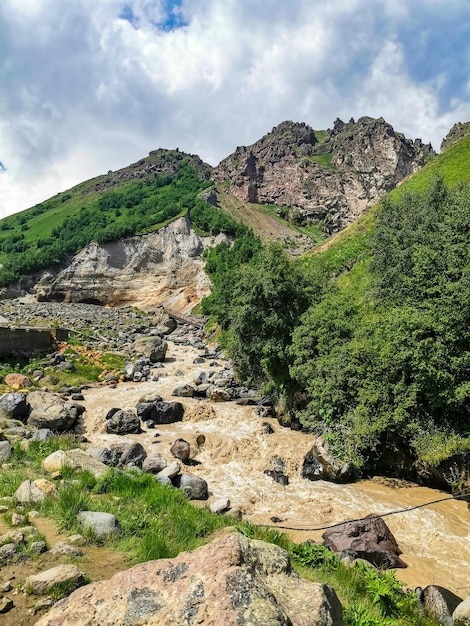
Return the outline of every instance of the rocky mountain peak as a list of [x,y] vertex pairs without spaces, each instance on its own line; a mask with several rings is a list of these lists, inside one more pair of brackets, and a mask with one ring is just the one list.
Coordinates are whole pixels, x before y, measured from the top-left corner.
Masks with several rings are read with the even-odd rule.
[[327,231],[338,230],[350,223],[362,213],[366,207],[377,202],[381,195],[392,189],[404,178],[416,171],[435,154],[430,144],[426,145],[419,139],[411,140],[396,131],[382,118],[361,117],[358,121],[344,122],[338,118],[328,131],[315,131],[305,123],[283,122],[251,146],[237,148],[235,152],[221,162],[213,172],[212,177],[215,182],[229,181],[231,192],[247,202],[277,205],[288,208],[289,216],[300,223],[314,221],[322,223]]
[[457,141],[470,133],[470,122],[465,122],[463,123],[459,122],[454,125],[446,136],[441,143],[440,149],[442,153],[446,150]]

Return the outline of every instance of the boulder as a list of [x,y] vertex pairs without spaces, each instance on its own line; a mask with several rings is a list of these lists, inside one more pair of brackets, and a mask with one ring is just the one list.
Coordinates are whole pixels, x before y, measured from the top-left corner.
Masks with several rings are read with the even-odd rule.
[[343,464],[333,457],[329,451],[327,444],[322,437],[318,437],[313,446],[305,456],[301,473],[301,477],[314,481],[319,480],[324,480],[339,483],[345,483],[353,477],[353,468],[351,464]]
[[141,336],[136,339],[134,343],[134,348],[135,352],[142,354],[147,358],[154,363],[164,361],[167,352],[168,346],[167,342],[162,337],[156,336]]
[[43,479],[39,479],[33,482],[26,480],[19,486],[14,495],[15,499],[19,502],[25,504],[42,502],[48,495],[56,495],[57,493],[55,486],[49,481]]
[[184,413],[184,406],[179,401],[169,402],[162,401],[154,403],[152,414],[152,418],[156,424],[169,424],[182,421]]
[[190,454],[191,450],[190,445],[186,440],[179,438],[175,440],[175,441],[170,448],[170,451],[173,456],[179,459],[183,462],[186,462],[190,458]]
[[179,478],[177,486],[184,491],[190,500],[207,500],[209,496],[207,482],[203,479],[201,477],[184,474],[182,474]]
[[111,452],[109,448],[103,447],[89,447],[86,451],[91,457],[103,464],[108,465],[112,465],[111,456]]
[[143,446],[139,443],[127,444],[123,451],[120,458],[120,463],[123,465],[133,465],[139,467],[141,467],[147,455],[147,454]]
[[160,480],[162,478],[168,478],[170,479],[176,477],[179,472],[181,467],[178,461],[174,461],[174,462],[168,465],[157,474],[157,478]]
[[231,398],[230,394],[226,389],[220,388],[215,388],[210,391],[209,397],[212,402],[225,402],[231,400]]
[[141,431],[140,419],[132,410],[118,410],[106,423],[106,432],[111,434],[124,435],[134,433],[140,433]]
[[458,605],[454,611],[452,616],[454,621],[454,626],[470,626],[470,596]]
[[0,418],[15,419],[26,421],[29,411],[29,407],[27,403],[27,398],[26,394],[16,392],[14,393],[9,393],[5,394],[0,397]]
[[334,552],[347,554],[353,558],[364,559],[376,567],[383,568],[406,568],[406,564],[399,558],[401,551],[393,535],[383,520],[378,516],[371,514],[359,521],[349,522],[336,526],[323,533],[324,545]]
[[71,430],[74,426],[79,416],[84,412],[85,408],[78,404],[66,402],[58,394],[42,391],[33,391],[28,396],[28,402],[31,408],[31,412],[27,421],[28,425],[37,429],[47,428],[55,432],[65,432]]
[[32,386],[32,382],[28,377],[22,374],[18,373],[12,373],[6,375],[4,379],[5,384],[10,387],[17,389],[27,388]]
[[224,513],[226,511],[230,508],[230,501],[228,498],[224,497],[225,498],[219,498],[211,503],[209,507],[211,512],[218,514]]
[[12,457],[13,448],[9,441],[0,441],[0,464],[1,464],[10,459],[11,455]]
[[181,553],[175,558],[146,562],[115,575],[110,580],[93,583],[75,591],[56,605],[35,624],[39,626],[66,624],[99,624],[103,626],[118,624],[133,624],[186,626],[192,624],[235,626],[242,624],[254,626],[343,626],[342,608],[334,590],[326,585],[310,582],[299,577],[290,564],[288,553],[277,546],[257,540],[251,540],[237,533],[231,533],[192,552]]
[[148,473],[157,474],[167,467],[168,464],[167,461],[163,455],[159,453],[154,453],[147,456],[144,460],[142,466],[142,470]]
[[25,588],[35,595],[41,595],[46,593],[55,586],[62,586],[66,584],[77,588],[85,582],[84,574],[74,565],[60,565],[35,575],[27,577],[25,581]]
[[77,520],[83,529],[88,529],[92,531],[98,539],[104,539],[112,535],[119,534],[120,530],[119,524],[117,518],[112,514],[104,512],[84,511],[80,511],[77,516]]
[[37,441],[45,441],[50,438],[54,436],[54,435],[53,431],[47,428],[42,428],[40,429],[35,431],[32,436],[30,440]]
[[58,450],[52,453],[42,461],[42,465],[45,470],[51,472],[59,471],[64,467],[68,467],[90,471],[96,477],[102,476],[107,470],[107,466],[94,458],[84,450],[78,448],[66,451]]
[[179,386],[172,391],[172,396],[179,397],[193,397],[195,392],[194,388],[191,386],[186,384],[186,385]]
[[421,599],[423,603],[426,614],[430,617],[434,619],[440,624],[446,626],[452,626],[453,622],[452,618],[452,614],[456,608],[462,601],[462,599],[443,587],[436,585],[429,585],[423,589]]

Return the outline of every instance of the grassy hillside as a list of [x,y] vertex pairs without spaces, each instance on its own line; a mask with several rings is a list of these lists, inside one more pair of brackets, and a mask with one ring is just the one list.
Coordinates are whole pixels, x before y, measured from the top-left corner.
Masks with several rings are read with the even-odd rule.
[[64,261],[67,256],[76,253],[92,241],[103,243],[124,237],[149,232],[184,214],[194,206],[199,191],[209,184],[210,168],[196,157],[175,151],[157,150],[139,162],[121,170],[88,181],[31,208],[0,221],[0,262],[3,266],[0,270],[0,285],[5,285],[41,268]]
[[[220,298],[221,319],[227,346],[242,378],[275,389],[292,417],[309,429],[326,436],[334,453],[344,462],[351,462],[359,472],[381,471],[403,455],[436,465],[456,452],[470,450],[468,423],[470,416],[470,343],[468,332],[470,321],[470,137],[465,137],[429,164],[343,232],[295,261],[284,257],[281,249],[261,249],[248,265],[237,268],[229,281],[231,294],[215,293],[211,299]],[[402,466],[401,471],[411,477],[411,467]]]

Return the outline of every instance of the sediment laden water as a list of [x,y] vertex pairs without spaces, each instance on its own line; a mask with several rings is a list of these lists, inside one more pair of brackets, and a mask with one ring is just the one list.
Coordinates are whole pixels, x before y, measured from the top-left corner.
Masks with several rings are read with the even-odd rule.
[[[190,442],[197,454],[195,458],[200,464],[185,468],[185,472],[201,476],[208,482],[210,492],[216,496],[228,496],[232,504],[242,510],[244,518],[258,524],[268,524],[277,527],[285,526],[298,529],[286,531],[292,539],[299,542],[311,539],[321,541],[322,531],[313,529],[372,514],[383,514],[393,510],[411,507],[446,497],[445,493],[396,481],[397,489],[393,481],[369,480],[346,485],[338,485],[322,481],[312,482],[299,477],[303,459],[313,442],[313,436],[281,427],[276,420],[257,417],[252,407],[241,407],[232,402],[217,403],[191,398],[178,398],[185,406],[184,422],[157,427],[158,439],[154,430],[124,437],[102,434],[106,413],[112,407],[133,408],[143,394],[157,392],[166,400],[174,400],[171,395],[176,386],[193,382],[193,371],[205,369],[207,365],[193,365],[197,353],[191,347],[171,345],[160,381],[141,383],[122,383],[115,388],[103,387],[90,389],[84,392],[86,436],[95,445],[107,445],[116,441],[140,441],[148,452],[160,452],[171,462],[170,445],[179,436]],[[397,570],[398,577],[412,587],[439,584],[464,597],[470,596],[468,573],[470,558],[470,514],[464,501],[450,500],[386,517],[386,522],[397,540],[408,568]],[[277,456],[284,460],[290,485],[282,486],[263,473],[269,466],[269,460]],[[274,430],[273,434],[265,434],[261,422],[269,422]],[[204,444],[198,448],[196,441],[200,434],[204,435]],[[283,521],[273,524],[273,516]]]

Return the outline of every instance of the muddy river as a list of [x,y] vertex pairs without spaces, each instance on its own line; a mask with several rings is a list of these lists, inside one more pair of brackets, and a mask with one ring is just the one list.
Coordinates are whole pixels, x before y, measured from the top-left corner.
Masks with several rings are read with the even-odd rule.
[[[112,407],[133,408],[141,396],[154,391],[169,401],[175,386],[193,383],[194,372],[208,368],[209,363],[194,366],[193,361],[198,352],[190,347],[171,344],[159,381],[140,383],[122,383],[115,388],[102,387],[85,390],[85,434],[93,445],[99,446],[125,440],[142,442],[148,453],[160,452],[171,462],[170,445],[179,436],[191,443],[198,465],[185,468],[185,472],[199,475],[207,481],[212,495],[229,497],[232,507],[240,507],[245,519],[257,523],[298,529],[285,531],[296,541],[321,540],[321,527],[373,513],[380,514],[445,498],[448,494],[426,488],[377,479],[362,481],[348,485],[337,485],[323,481],[311,482],[300,477],[303,458],[312,445],[313,436],[280,427],[277,420],[258,417],[251,407],[241,407],[232,402],[211,403],[202,399],[178,398],[185,406],[184,421],[124,438],[103,433],[106,412]],[[386,521],[397,540],[408,568],[397,570],[398,577],[412,587],[439,584],[464,597],[470,595],[470,583],[468,577],[470,558],[470,515],[466,503],[450,499],[436,504],[386,517]],[[263,473],[269,466],[270,459],[277,456],[283,459],[289,479],[288,486],[282,486]],[[262,422],[269,422],[274,430],[273,434],[265,434]],[[204,445],[197,446],[198,435],[203,435]],[[271,521],[272,516],[283,521],[276,524]]]

